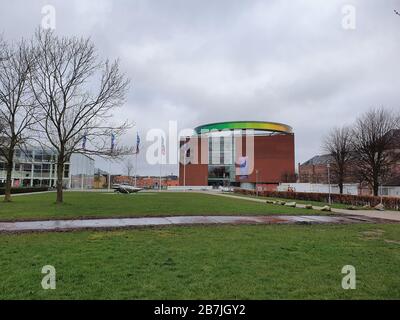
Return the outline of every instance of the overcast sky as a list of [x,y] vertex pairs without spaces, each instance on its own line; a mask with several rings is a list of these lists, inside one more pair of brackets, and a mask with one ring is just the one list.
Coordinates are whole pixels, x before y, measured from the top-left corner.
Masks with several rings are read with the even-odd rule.
[[[203,123],[234,120],[250,120],[282,122],[293,126],[296,139],[296,162],[302,162],[321,152],[321,139],[331,127],[352,123],[359,114],[375,106],[383,106],[394,109],[400,108],[399,98],[400,92],[400,17],[394,14],[393,9],[400,9],[400,2],[396,0],[323,1],[319,0],[254,1],[246,0],[136,0],[87,0],[65,1],[3,0],[0,12],[0,30],[6,39],[29,38],[43,18],[42,7],[48,3],[56,8],[56,32],[60,34],[90,36],[97,46],[99,55],[113,59],[119,57],[123,70],[132,81],[127,101],[115,116],[119,119],[129,119],[137,123],[123,142],[135,145],[137,128],[144,143],[146,131],[152,128],[168,128],[168,120],[177,120],[179,128],[194,127]],[[356,10],[355,30],[343,28],[342,20],[346,17],[342,11],[344,5],[353,5]],[[142,152],[138,174],[158,174],[158,167],[145,165]],[[162,173],[177,173],[177,166],[171,166]],[[108,165],[99,160],[98,166],[108,171]],[[122,170],[118,164],[112,164],[112,172]]]

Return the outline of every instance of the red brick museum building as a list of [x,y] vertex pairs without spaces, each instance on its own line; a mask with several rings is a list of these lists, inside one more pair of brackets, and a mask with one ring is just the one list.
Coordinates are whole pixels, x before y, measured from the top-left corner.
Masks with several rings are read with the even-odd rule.
[[265,189],[273,189],[281,182],[287,182],[295,177],[295,143],[292,128],[284,124],[267,122],[250,122],[240,121],[234,122],[215,123],[197,127],[195,135],[181,139],[179,174],[179,185],[184,186],[232,186],[252,188],[261,186]]

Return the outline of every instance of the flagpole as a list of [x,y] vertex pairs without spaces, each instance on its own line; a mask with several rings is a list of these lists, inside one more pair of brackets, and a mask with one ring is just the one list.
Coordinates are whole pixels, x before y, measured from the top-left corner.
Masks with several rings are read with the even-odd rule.
[[183,176],[184,187],[184,191],[186,191],[186,150],[184,153],[184,157],[183,162],[184,160],[183,167],[183,174],[184,178]]
[[137,185],[137,151],[135,154],[135,173],[134,184],[136,188]]
[[[87,133],[87,129],[86,128],[84,135],[83,134],[82,145],[82,149],[85,150],[86,148]],[[83,190],[84,183],[83,179],[84,181],[83,170],[81,173],[81,190]],[[81,159],[80,163],[83,162],[83,157],[81,157]]]
[[[114,149],[115,139],[114,141],[115,137],[114,135],[111,131],[111,141],[110,156],[112,156]],[[108,185],[108,191],[112,190],[111,189],[111,160],[109,163]]]
[[112,190],[111,189],[111,172],[110,174],[111,168],[111,160],[109,163],[108,181],[108,191]]
[[137,163],[137,156],[139,152],[140,137],[139,136],[138,132],[137,130],[136,144],[135,161],[135,188],[137,185],[137,175],[138,177],[137,173],[138,171],[137,168],[138,170]]
[[183,151],[183,181],[184,193],[186,190],[186,165],[187,147],[187,142],[186,140],[182,146],[181,147],[181,151],[183,147]]
[[161,192],[161,182],[162,184],[161,179],[161,174],[162,162],[161,164],[162,159],[161,158],[160,164],[160,168],[159,183],[159,189]]
[[159,191],[161,191],[162,187],[162,180],[161,176],[162,172],[162,165],[163,157],[165,154],[165,148],[164,139],[161,135],[161,142],[160,159],[160,168],[159,185]]
[[160,155],[160,166],[159,171],[160,169],[159,174],[159,191],[161,191],[162,185],[161,177],[162,167],[163,151],[163,141],[162,139],[162,143]]
[[186,183],[185,178],[186,180],[185,173],[185,161],[183,167],[184,165],[184,180],[183,178],[184,182],[184,191],[186,191]]

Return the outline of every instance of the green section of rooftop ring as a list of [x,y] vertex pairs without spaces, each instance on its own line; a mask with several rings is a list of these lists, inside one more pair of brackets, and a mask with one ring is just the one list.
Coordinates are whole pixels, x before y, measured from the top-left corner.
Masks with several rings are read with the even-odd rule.
[[254,130],[275,132],[288,133],[292,133],[292,127],[285,124],[272,122],[254,121],[236,121],[232,122],[223,122],[207,124],[200,126],[196,127],[195,130],[196,133],[199,134],[209,131],[233,130],[237,129],[240,130]]

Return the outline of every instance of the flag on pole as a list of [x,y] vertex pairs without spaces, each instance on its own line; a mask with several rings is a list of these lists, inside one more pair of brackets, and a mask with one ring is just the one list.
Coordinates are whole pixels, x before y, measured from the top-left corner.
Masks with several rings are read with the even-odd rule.
[[[186,159],[189,157],[190,157],[190,149],[189,142],[185,142],[183,145],[183,161],[185,165],[186,163]],[[189,156],[188,155],[189,152]]]
[[115,136],[112,132],[111,135],[111,153],[115,152],[114,151],[115,145]]
[[165,144],[164,139],[164,137],[161,137],[161,154],[164,155],[166,154]]
[[184,144],[184,147],[185,157],[190,157],[190,147],[189,142],[188,142]]
[[139,152],[140,138],[138,134],[138,131],[137,133],[137,137],[136,150],[137,155]]

